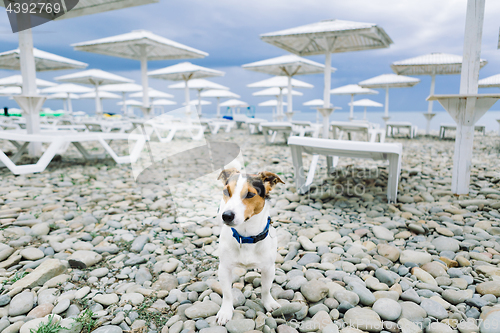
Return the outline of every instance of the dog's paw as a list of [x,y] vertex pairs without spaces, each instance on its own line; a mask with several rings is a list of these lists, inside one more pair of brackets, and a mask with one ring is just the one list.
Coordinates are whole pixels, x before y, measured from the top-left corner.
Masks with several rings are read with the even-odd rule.
[[221,308],[218,312],[216,318],[218,324],[221,325],[225,325],[228,321],[232,319],[233,313],[233,309],[229,307],[225,308],[226,307],[221,307]]
[[281,307],[281,305],[271,297],[270,299],[263,301],[263,304],[266,310],[270,312],[271,312]]

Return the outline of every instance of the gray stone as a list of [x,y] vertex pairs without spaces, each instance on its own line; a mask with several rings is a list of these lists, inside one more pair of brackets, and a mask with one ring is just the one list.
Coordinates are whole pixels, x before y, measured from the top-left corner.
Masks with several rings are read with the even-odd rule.
[[198,303],[186,309],[185,312],[186,317],[191,318],[189,319],[202,318],[206,318],[214,315],[219,311],[220,307],[219,305],[212,301],[203,301],[205,302]]
[[402,309],[398,302],[397,302],[392,299],[386,298],[379,299],[373,304],[372,309],[374,311],[384,320],[394,321],[398,319],[401,314]]
[[442,305],[435,301],[430,299],[424,298],[423,298],[421,303],[420,304],[421,307],[426,311],[428,316],[431,316],[435,318],[440,320],[444,319],[448,317],[448,314],[446,310]]
[[13,316],[12,317],[24,314],[28,312],[33,308],[34,302],[34,294],[29,291],[25,291],[13,297],[10,303],[9,308],[9,316]]
[[229,333],[243,333],[248,332],[254,329],[255,325],[255,322],[251,319],[238,319],[236,320],[232,320],[228,321],[225,327]]

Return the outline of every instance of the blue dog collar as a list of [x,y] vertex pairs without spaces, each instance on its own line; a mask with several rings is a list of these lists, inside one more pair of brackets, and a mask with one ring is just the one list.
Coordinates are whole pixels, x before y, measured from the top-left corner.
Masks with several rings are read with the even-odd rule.
[[269,232],[270,225],[271,223],[271,219],[269,216],[268,219],[267,224],[265,228],[262,232],[255,236],[250,236],[246,237],[242,236],[233,228],[231,228],[233,235],[233,236],[237,241],[237,242],[241,244],[244,243],[249,244],[253,244],[258,242],[266,238]]

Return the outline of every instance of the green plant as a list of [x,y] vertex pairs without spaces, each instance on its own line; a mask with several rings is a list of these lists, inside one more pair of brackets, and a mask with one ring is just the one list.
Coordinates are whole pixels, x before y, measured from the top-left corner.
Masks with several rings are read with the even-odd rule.
[[38,327],[36,330],[32,329],[29,331],[32,333],[57,333],[62,330],[65,329],[65,330],[69,330],[69,328],[66,328],[61,326],[59,321],[55,320],[53,315],[50,315],[47,322],[42,322]]
[[89,308],[86,308],[85,310],[81,312],[79,316],[76,318],[76,322],[81,323],[82,325],[82,332],[85,333],[90,333],[95,327],[97,323],[96,319],[91,318],[95,315],[94,314]]
[[24,277],[30,273],[26,272],[16,272],[14,276],[10,279],[8,280],[9,284],[12,284],[16,282]]
[[173,239],[174,243],[182,243],[185,238],[186,237],[174,237]]

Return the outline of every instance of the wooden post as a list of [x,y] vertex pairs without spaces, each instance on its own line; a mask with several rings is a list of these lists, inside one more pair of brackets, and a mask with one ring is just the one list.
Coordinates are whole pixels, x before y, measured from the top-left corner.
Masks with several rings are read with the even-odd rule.
[[143,89],[143,96],[142,98],[144,107],[147,108],[150,106],[149,99],[149,93],[147,69],[147,54],[146,45],[141,45],[140,48],[141,60],[140,58],[141,68],[141,78]]
[[331,54],[329,49],[327,49],[325,56],[325,60],[324,79],[324,99],[323,97],[324,103],[323,108],[329,108],[330,106],[330,100],[331,78]]
[[[434,95],[435,89],[435,82],[436,76],[434,73],[431,77],[430,95],[430,96]],[[427,111],[429,114],[432,113],[433,109],[433,100],[429,100],[431,101],[428,101],[428,111]]]
[[386,86],[385,105],[384,117],[389,118],[389,88],[390,87]]
[[287,112],[289,113],[293,112],[292,95],[292,76],[289,75],[288,78],[288,82],[287,101]]
[[354,109],[353,111],[354,105],[353,106],[354,98],[354,94],[351,94],[350,112],[349,120],[352,121],[354,118]]
[[[463,53],[463,60],[461,73],[460,90],[460,94],[477,94],[478,88],[478,80],[480,65],[480,60],[482,33],[484,16],[485,0],[468,0],[467,7]],[[471,119],[470,114],[476,113],[476,99],[467,99],[467,105],[460,105],[457,110],[457,126],[451,188],[454,194],[469,194],[470,174],[474,133],[474,123]]]
[[[36,79],[36,68],[33,51],[33,41],[31,28],[18,32],[20,55],[20,63],[22,79],[22,96],[26,99],[34,98],[37,94]],[[35,134],[40,133],[40,126],[39,111],[44,102],[39,103],[38,99],[35,101],[26,101],[21,105],[26,121],[27,134]],[[41,143],[37,142],[30,143],[28,152],[30,156],[35,157],[41,156]],[[22,20],[20,15],[18,15],[18,20]]]

